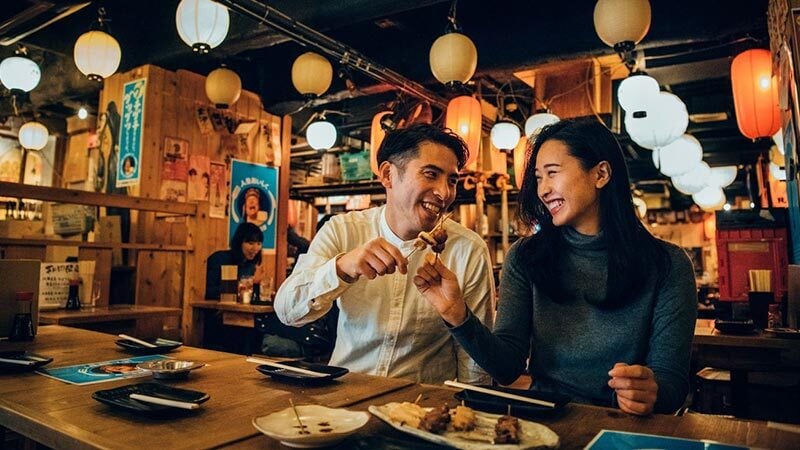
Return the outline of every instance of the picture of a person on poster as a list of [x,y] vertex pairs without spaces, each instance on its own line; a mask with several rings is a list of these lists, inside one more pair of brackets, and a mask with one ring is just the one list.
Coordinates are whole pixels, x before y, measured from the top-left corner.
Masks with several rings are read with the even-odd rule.
[[260,205],[262,193],[258,188],[250,188],[245,191],[245,200],[242,215],[248,223],[252,223],[260,227],[267,219],[267,212],[261,210]]
[[131,156],[127,156],[123,161],[123,173],[125,177],[129,177],[133,176],[135,169],[135,164],[136,166],[135,159]]

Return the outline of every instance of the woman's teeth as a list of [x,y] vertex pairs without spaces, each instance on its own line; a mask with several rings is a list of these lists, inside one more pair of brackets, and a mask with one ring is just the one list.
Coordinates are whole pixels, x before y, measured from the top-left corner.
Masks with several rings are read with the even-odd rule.
[[548,208],[551,212],[559,208],[564,204],[564,200],[554,200],[556,201],[547,202]]

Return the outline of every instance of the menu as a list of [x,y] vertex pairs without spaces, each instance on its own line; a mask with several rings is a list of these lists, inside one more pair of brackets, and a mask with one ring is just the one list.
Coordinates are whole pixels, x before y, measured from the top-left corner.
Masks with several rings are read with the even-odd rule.
[[691,450],[734,450],[747,449],[748,447],[724,444],[712,441],[687,439],[654,435],[608,430],[601,430],[585,448],[587,450],[619,450],[652,449]]

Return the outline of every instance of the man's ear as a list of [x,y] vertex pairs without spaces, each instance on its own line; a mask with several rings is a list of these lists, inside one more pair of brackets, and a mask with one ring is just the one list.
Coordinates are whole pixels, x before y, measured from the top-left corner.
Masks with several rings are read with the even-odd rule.
[[596,165],[597,173],[596,188],[601,189],[607,185],[611,181],[612,171],[610,165],[607,161],[601,161]]
[[388,189],[392,187],[392,175],[391,171],[392,165],[389,161],[385,161],[381,163],[378,169],[378,177],[383,187]]

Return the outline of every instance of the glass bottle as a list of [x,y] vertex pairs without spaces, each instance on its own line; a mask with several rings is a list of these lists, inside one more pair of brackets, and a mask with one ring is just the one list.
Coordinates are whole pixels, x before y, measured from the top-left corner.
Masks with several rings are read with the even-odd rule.
[[779,304],[774,303],[769,305],[768,314],[768,328],[777,328],[782,327],[783,323],[782,321],[782,317]]
[[73,279],[69,281],[69,287],[68,296],[66,304],[66,310],[79,310],[81,307],[81,302],[79,296],[79,279]]
[[17,313],[15,314],[9,340],[16,341],[28,341],[33,339],[35,334],[31,312],[32,306],[33,292],[27,291],[15,292],[15,296],[17,307]]

